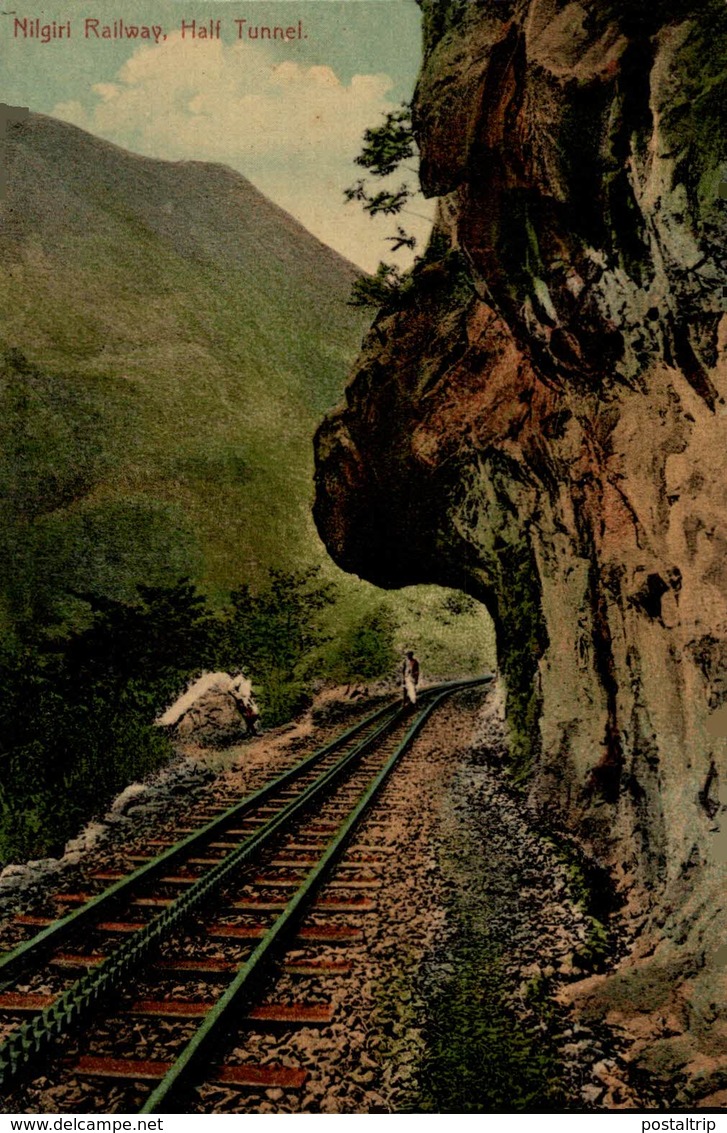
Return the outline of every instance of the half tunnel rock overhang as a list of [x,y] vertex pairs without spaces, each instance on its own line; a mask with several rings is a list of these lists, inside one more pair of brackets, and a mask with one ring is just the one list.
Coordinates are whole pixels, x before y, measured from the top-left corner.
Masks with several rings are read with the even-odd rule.
[[476,550],[452,522],[452,501],[461,482],[461,470],[411,467],[411,453],[403,448],[379,449],[375,434],[357,443],[347,420],[349,410],[343,410],[325,419],[314,438],[316,463],[314,517],[320,536],[332,558],[341,568],[385,589],[395,589],[416,584],[433,584],[464,591],[488,607],[491,613],[497,602]]
[[319,533],[331,556],[340,567],[388,590],[416,583],[437,581],[433,577],[439,570],[427,545],[436,514],[431,511],[431,490],[424,485],[419,493],[409,485],[384,457],[382,468],[360,451],[347,428],[342,413],[325,420],[315,438],[316,463],[314,517]]

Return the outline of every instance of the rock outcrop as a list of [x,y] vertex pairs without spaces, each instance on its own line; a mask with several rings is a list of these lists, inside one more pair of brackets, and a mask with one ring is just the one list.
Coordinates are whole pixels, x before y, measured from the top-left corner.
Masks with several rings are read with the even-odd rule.
[[156,725],[167,729],[179,740],[188,740],[222,746],[239,741],[241,737],[258,734],[259,709],[254,697],[250,680],[239,671],[234,673],[206,672],[188,686],[183,694],[155,721]]
[[727,9],[721,0],[476,0],[422,0],[426,51],[413,109],[424,192],[440,198],[438,225],[410,289],[377,316],[348,389],[346,406],[322,424],[317,440],[317,526],[340,565],[386,587],[429,581],[462,589],[484,601],[496,622],[500,668],[507,682],[513,775],[550,824],[572,835],[615,879],[635,943],[615,973],[589,987],[590,1007],[642,1037],[633,1055],[658,1092],[680,1084],[680,1098],[723,1105],[727,1083],[727,896],[727,367],[725,360],[727,277],[727,167],[721,118],[727,65]]

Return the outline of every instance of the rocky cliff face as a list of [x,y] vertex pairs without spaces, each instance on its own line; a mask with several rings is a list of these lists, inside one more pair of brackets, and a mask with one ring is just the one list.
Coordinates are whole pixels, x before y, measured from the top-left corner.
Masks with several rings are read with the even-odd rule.
[[727,1060],[725,881],[727,877],[727,373],[725,358],[727,278],[727,168],[721,117],[727,56],[727,8],[721,1],[643,0],[422,0],[426,52],[414,106],[424,192],[440,197],[439,224],[411,292],[377,316],[347,393],[347,404],[319,430],[316,519],[337,562],[383,586],[436,581],[480,597],[496,621],[501,670],[507,682],[513,773],[548,822],[568,830],[615,877],[637,942],[616,973],[588,986],[591,1008],[639,1035],[631,1054],[645,1074],[674,1083],[679,1066],[691,1067],[685,1097],[726,1104]]

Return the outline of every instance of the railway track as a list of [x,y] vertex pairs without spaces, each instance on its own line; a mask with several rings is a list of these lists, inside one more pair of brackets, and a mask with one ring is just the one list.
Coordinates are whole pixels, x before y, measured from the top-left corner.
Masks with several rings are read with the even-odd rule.
[[[398,703],[385,705],[252,794],[206,816],[207,820],[136,857],[135,868],[120,876],[101,870],[92,878],[92,891],[56,895],[68,912],[59,918],[17,917],[29,937],[0,960],[0,1086],[7,1101],[22,1113],[23,1085],[42,1075],[45,1089],[70,1099],[68,1112],[107,1110],[111,1087],[116,1111],[150,1113],[183,1109],[191,1091],[202,1083],[218,1083],[228,1088],[296,1090],[304,1084],[306,1071],[292,1066],[255,1062],[245,1056],[241,1027],[324,1026],[331,1018],[331,1003],[282,999],[276,989],[301,976],[346,972],[346,960],[331,958],[331,951],[361,939],[361,929],[341,919],[371,910],[385,856],[373,846],[351,848],[357,829],[397,764],[440,701],[452,692],[486,683],[487,677],[424,689],[416,713],[406,713]],[[64,1090],[64,1083],[83,1084],[83,1090]]]

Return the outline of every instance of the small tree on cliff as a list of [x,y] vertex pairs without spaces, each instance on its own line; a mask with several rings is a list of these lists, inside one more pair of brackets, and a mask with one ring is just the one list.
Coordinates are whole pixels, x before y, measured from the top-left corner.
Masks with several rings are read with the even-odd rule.
[[402,298],[412,286],[410,277],[401,272],[396,266],[380,262],[375,273],[371,276],[363,275],[356,279],[352,287],[348,302],[350,306],[365,306],[379,308]]
[[[361,152],[354,160],[356,164],[367,170],[370,177],[381,179],[388,178],[416,155],[416,144],[412,130],[411,109],[407,103],[396,110],[389,112],[380,126],[366,129],[363,136],[364,142]],[[343,193],[347,201],[358,201],[372,217],[378,215],[396,216],[412,211],[406,206],[421,191],[406,179],[396,188],[385,187],[372,192],[368,177],[361,177]],[[362,276],[354,283],[349,301],[350,305],[379,307],[401,297],[412,285],[409,276],[400,272],[395,265],[380,262],[374,276]],[[398,224],[395,234],[387,238],[395,252],[405,247],[414,250],[417,239]],[[418,179],[417,171],[409,167],[408,172]]]
[[[410,160],[416,154],[416,144],[413,136],[410,107],[406,103],[396,110],[388,113],[380,126],[366,129],[363,136],[364,142],[361,152],[354,160],[357,165],[369,171],[370,175],[379,178],[385,178],[397,171],[405,161]],[[362,202],[364,209],[372,215],[383,213],[388,215],[399,213],[418,190],[413,190],[406,181],[395,190],[383,190],[372,196],[369,192],[366,179],[362,178],[344,192],[346,199]]]

